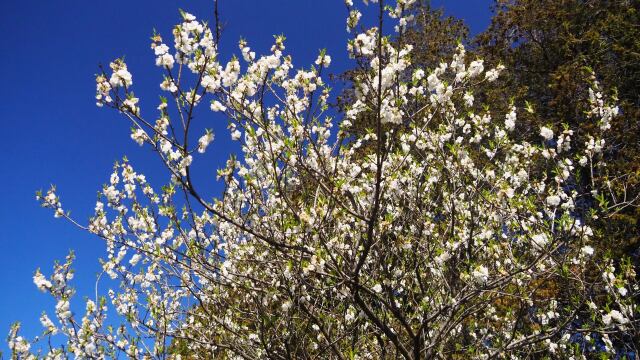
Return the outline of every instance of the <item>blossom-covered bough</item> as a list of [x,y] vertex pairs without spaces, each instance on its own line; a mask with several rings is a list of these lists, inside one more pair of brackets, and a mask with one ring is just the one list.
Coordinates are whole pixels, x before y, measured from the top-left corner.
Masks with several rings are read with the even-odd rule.
[[[639,290],[633,265],[627,259],[611,259],[591,246],[598,233],[589,223],[629,204],[610,202],[597,181],[605,166],[600,160],[605,144],[601,136],[618,113],[593,78],[590,113],[583,119],[598,125],[586,144],[572,144],[572,131],[553,123],[540,129],[539,143],[519,142],[517,115],[526,108],[499,115],[475,101],[474,90],[498,79],[502,66],[485,70],[483,61],[466,59],[464,47],[434,70],[411,67],[411,47],[402,44],[401,35],[410,19],[412,0],[387,3],[370,0],[359,8],[348,0],[349,54],[363,66],[355,85],[354,98],[341,120],[334,119],[328,105],[330,89],[320,76],[332,60],[323,50],[312,66],[296,71],[282,36],[276,37],[270,53],[259,57],[241,40],[241,57],[223,63],[217,51],[219,26],[213,32],[191,14],[182,13],[182,22],[173,29],[173,49],[157,34],[152,39],[157,64],[165,73],[160,87],[166,93],[156,110],[141,109],[132,91],[133,79],[122,59],[97,76],[97,104],[119,110],[133,125],[131,139],[157,153],[171,179],[162,189],[154,189],[127,160],[117,163],[87,226],[69,218],[53,188],[38,196],[42,204],[101,238],[107,243],[108,258],[102,262],[104,274],[121,285],[106,292],[100,287],[87,303],[85,314],[72,314],[71,255],[47,277],[38,271],[33,282],[58,301],[53,319],[43,314],[44,335],[32,342],[20,337],[17,324],[8,339],[13,358],[129,358],[338,359],[525,358],[547,356],[566,358],[637,356]],[[212,148],[213,132],[193,133],[210,120],[193,118],[195,109],[203,105],[226,115],[232,139],[242,142],[242,155],[231,157],[217,175],[225,184],[221,197],[205,199],[191,173],[200,155]],[[364,115],[373,118],[375,127],[355,136],[349,127]],[[358,24],[364,10],[377,15],[377,27],[364,29]],[[385,21],[394,21],[398,42],[381,33]]]

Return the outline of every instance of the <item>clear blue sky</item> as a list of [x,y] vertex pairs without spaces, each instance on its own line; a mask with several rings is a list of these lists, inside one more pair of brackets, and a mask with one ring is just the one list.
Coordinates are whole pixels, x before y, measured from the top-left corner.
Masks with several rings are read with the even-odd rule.
[[[5,337],[12,322],[21,320],[25,335],[32,337],[41,331],[38,318],[44,309],[51,315],[54,303],[50,297],[39,292],[32,282],[33,271],[40,266],[47,275],[55,259],[63,259],[70,248],[76,251],[76,280],[78,300],[91,293],[100,266],[97,259],[105,254],[103,242],[54,217],[51,212],[40,208],[34,197],[35,191],[56,184],[64,206],[82,221],[92,214],[96,193],[108,178],[113,162],[126,154],[137,168],[152,178],[159,164],[153,156],[129,139],[129,125],[112,110],[97,108],[94,103],[95,86],[94,77],[99,63],[105,64],[124,54],[134,78],[134,90],[139,97],[154,102],[159,94],[160,74],[155,67],[149,39],[154,27],[169,40],[171,27],[179,21],[177,8],[182,8],[202,19],[212,19],[212,1],[194,0],[190,1],[114,0],[100,2],[83,0],[46,1],[21,0],[0,2],[0,33],[3,43],[0,59],[0,119],[3,136],[0,145],[3,166],[0,175],[0,340],[0,351],[6,352]],[[222,54],[238,53],[237,40],[242,36],[259,52],[265,52],[271,44],[273,34],[286,34],[287,48],[298,66],[308,65],[316,58],[318,49],[326,47],[333,60],[331,71],[338,73],[350,67],[345,50],[345,9],[341,0],[220,0],[220,13],[227,26],[223,34]],[[489,0],[433,0],[433,6],[444,6],[446,13],[464,18],[474,34],[485,28],[490,19]],[[218,131],[214,155],[226,160],[227,133]]]

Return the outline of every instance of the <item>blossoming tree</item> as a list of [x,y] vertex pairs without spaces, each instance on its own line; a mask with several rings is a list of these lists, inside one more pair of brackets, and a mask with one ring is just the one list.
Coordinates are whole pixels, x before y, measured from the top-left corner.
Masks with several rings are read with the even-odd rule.
[[[258,359],[331,358],[344,359],[501,358],[610,356],[636,353],[638,284],[633,266],[626,259],[611,259],[589,246],[597,232],[589,223],[618,209],[595,184],[601,170],[602,135],[618,113],[593,78],[589,112],[584,119],[597,125],[587,144],[573,144],[571,128],[559,133],[542,126],[538,143],[519,142],[516,128],[518,113],[533,110],[513,107],[507,114],[492,114],[490,104],[478,104],[473,95],[478,85],[496,81],[502,68],[484,69],[483,60],[467,60],[464,48],[432,70],[411,68],[411,47],[382,33],[386,23],[392,21],[399,38],[411,20],[412,0],[378,1],[356,5],[347,0],[347,29],[354,35],[346,48],[361,66],[352,102],[342,120],[333,119],[327,102],[332,93],[321,76],[332,60],[323,50],[313,66],[294,71],[293,59],[285,53],[284,36],[276,37],[270,53],[258,57],[244,41],[239,41],[241,56],[222,64],[218,52],[219,26],[212,29],[186,12],[173,31],[173,48],[156,34],[151,45],[165,80],[159,85],[166,95],[155,109],[142,109],[132,91],[134,79],[121,58],[96,77],[98,106],[113,108],[132,122],[131,139],[155,152],[172,180],[157,190],[126,159],[116,165],[86,226],[68,216],[54,188],[38,196],[43,206],[105,240],[109,258],[102,265],[105,273],[121,285],[87,301],[85,314],[72,313],[72,254],[47,277],[38,270],[33,282],[57,300],[53,318],[42,315],[43,335],[31,342],[19,335],[19,325],[13,327],[8,338],[13,358],[209,358]],[[212,148],[213,132],[194,133],[194,109],[204,105],[227,116],[232,138],[242,143],[242,155],[231,157],[217,175],[225,184],[222,196],[205,198],[191,173],[201,155]],[[374,116],[374,127],[354,136],[348,129],[360,116]],[[365,12],[378,19],[377,27],[367,29],[357,24]],[[592,179],[592,190],[584,192],[576,178]]]

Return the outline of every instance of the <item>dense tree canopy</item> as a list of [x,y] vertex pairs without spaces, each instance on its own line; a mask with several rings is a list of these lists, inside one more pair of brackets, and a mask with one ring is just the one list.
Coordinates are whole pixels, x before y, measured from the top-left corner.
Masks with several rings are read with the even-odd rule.
[[[578,141],[583,142],[592,125],[584,120],[588,108],[582,100],[587,96],[593,72],[604,89],[617,97],[621,115],[612,123],[612,129],[605,138],[608,147],[605,155],[609,167],[603,180],[609,183],[611,195],[621,201],[636,201],[640,193],[640,41],[640,2],[625,0],[602,1],[580,0],[498,0],[495,5],[495,15],[489,28],[476,39],[477,53],[491,63],[503,62],[507,69],[503,77],[502,87],[493,87],[497,92],[491,99],[492,105],[504,98],[505,92],[513,95],[508,100],[523,104],[527,102],[535,111],[535,116],[528,116],[522,130],[535,137],[535,125],[549,124],[559,130],[566,124],[575,130]],[[638,206],[629,206],[603,219],[597,228],[601,231],[602,249],[612,251],[618,255],[629,254],[639,260],[640,212]]]

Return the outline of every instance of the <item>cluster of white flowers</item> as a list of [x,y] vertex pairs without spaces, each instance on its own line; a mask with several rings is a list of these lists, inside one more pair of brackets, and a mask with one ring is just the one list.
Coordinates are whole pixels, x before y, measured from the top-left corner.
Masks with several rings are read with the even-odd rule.
[[213,133],[211,131],[207,131],[198,141],[198,152],[200,153],[204,153],[211,142],[213,141],[214,137]]
[[19,330],[19,326],[15,325],[11,328],[9,336],[8,343],[9,348],[12,352],[12,355],[17,358],[25,359],[30,360],[34,360],[37,358],[32,354],[30,354],[31,345],[29,341],[21,336],[18,336],[17,333]]
[[500,64],[496,67],[496,68],[488,70],[485,74],[485,79],[490,82],[497,80],[501,72],[505,69],[504,65]]
[[162,43],[157,46],[154,42],[153,47],[156,57],[157,55],[156,61],[156,65],[170,69],[172,68],[175,62],[174,58],[169,52],[169,47]]
[[132,132],[131,137],[138,145],[142,146],[147,139],[148,137],[146,133],[143,129],[139,128],[138,129],[134,129]]
[[112,71],[112,73],[109,79],[109,83],[112,88],[123,87],[130,87],[133,83],[131,74],[128,70],[126,65],[124,61],[120,59],[110,63],[110,67]]
[[599,90],[599,85],[597,81],[595,81],[592,88],[589,89],[589,98],[591,109],[589,115],[599,118],[599,125],[601,130],[605,131],[611,128],[611,120],[617,116],[619,112],[618,106],[606,104],[602,94]]
[[34,283],[38,288],[39,289],[44,292],[52,287],[52,283],[44,277],[40,271],[38,270],[34,276],[33,279]]
[[320,54],[315,62],[316,65],[320,65],[326,68],[327,66],[328,68],[331,62],[331,58],[328,54],[327,56],[323,50],[321,54]]
[[553,130],[545,126],[542,126],[540,130],[540,134],[544,139],[548,141],[552,139],[554,135]]
[[36,195],[36,200],[40,201],[43,207],[48,208],[54,209],[54,216],[57,218],[63,217],[65,214],[60,201],[58,197],[55,192],[55,187],[52,186],[47,192],[44,196],[41,191],[38,191]]

